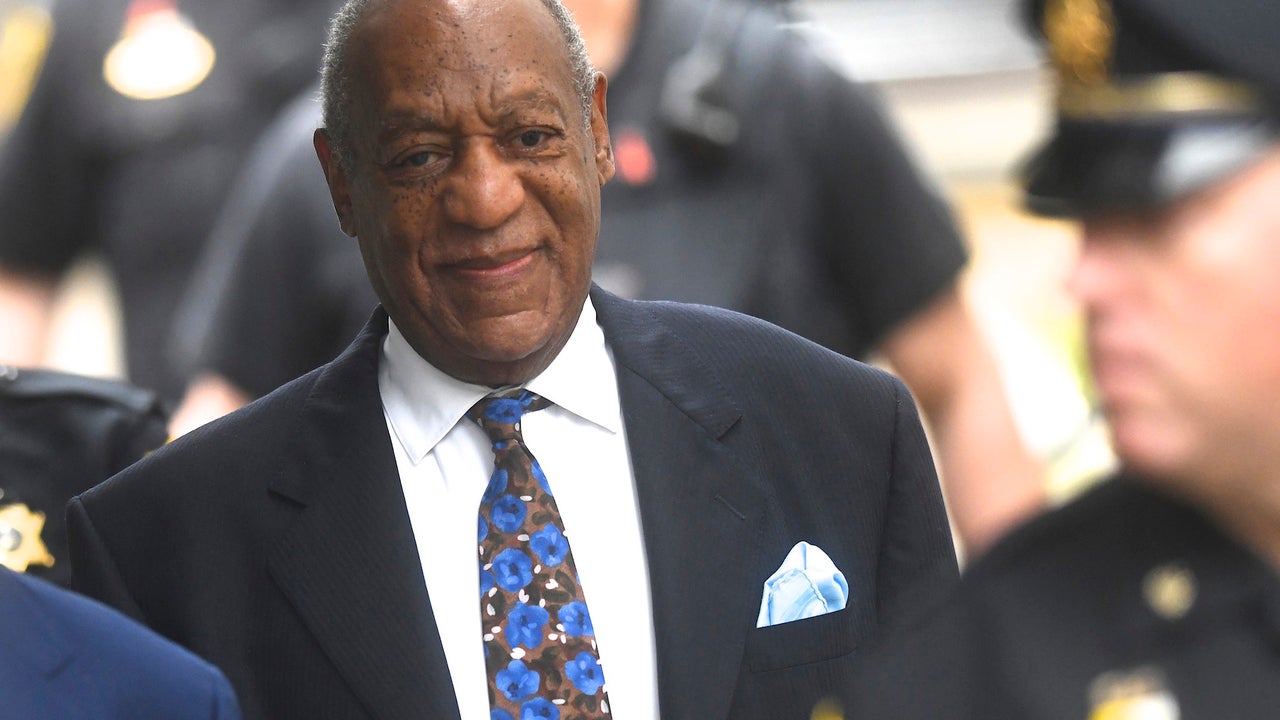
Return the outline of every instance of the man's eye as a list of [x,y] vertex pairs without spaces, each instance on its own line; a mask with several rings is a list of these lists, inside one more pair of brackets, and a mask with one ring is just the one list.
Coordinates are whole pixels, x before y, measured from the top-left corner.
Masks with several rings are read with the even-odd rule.
[[436,154],[428,151],[424,151],[414,153],[405,157],[402,161],[403,164],[416,167],[420,167],[429,163],[435,158]]
[[520,145],[525,148],[533,148],[539,146],[547,136],[549,134],[540,130],[526,130],[519,135],[518,138]]

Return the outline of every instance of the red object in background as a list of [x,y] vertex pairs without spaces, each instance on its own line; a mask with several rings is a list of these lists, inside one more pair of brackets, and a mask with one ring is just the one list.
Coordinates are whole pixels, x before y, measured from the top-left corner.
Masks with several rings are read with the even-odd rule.
[[647,185],[654,181],[657,173],[656,160],[649,144],[642,132],[633,128],[624,128],[617,132],[613,142],[615,161],[618,177],[625,183],[635,186]]

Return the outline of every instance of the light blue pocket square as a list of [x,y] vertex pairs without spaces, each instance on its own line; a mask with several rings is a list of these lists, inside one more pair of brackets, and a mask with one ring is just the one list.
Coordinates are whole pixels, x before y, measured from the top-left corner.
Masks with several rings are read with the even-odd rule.
[[793,547],[779,569],[765,582],[757,628],[776,625],[838,611],[847,606],[848,586],[844,576],[822,549],[802,541]]

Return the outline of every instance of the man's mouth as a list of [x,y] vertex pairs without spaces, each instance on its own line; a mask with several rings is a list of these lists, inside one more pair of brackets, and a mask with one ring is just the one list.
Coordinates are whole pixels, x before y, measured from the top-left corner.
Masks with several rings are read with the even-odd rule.
[[537,249],[522,248],[493,254],[464,259],[447,265],[449,269],[464,275],[478,279],[498,279],[516,274],[522,271],[531,264]]

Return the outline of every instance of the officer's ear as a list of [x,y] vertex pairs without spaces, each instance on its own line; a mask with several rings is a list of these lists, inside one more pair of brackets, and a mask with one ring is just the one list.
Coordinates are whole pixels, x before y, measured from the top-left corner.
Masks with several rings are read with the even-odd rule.
[[351,204],[347,172],[341,160],[334,152],[326,130],[318,127],[313,134],[313,144],[327,181],[331,197],[342,231],[350,237],[357,237],[357,229]]

